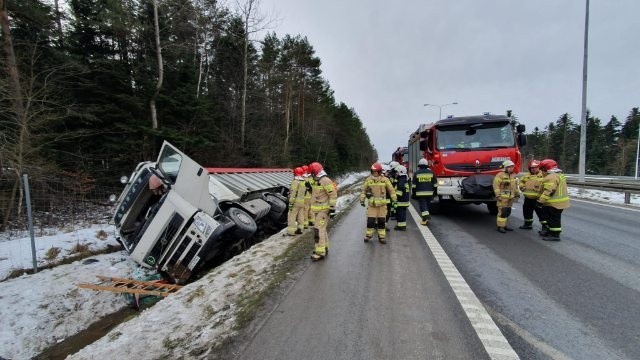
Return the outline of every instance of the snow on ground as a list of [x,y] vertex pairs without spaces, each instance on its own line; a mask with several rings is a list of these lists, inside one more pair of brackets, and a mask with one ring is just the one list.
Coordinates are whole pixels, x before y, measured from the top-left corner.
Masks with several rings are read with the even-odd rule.
[[[102,339],[77,354],[75,358],[111,358],[130,358],[137,355],[141,358],[184,357],[185,350],[204,349],[234,333],[239,303],[243,302],[243,297],[261,291],[267,284],[280,255],[300,237],[283,237],[283,230],[215,269],[201,279],[189,285],[143,312],[140,316],[119,326]],[[123,296],[114,293],[76,288],[79,283],[95,283],[97,275],[135,279],[143,279],[150,273],[133,262],[124,250],[110,254],[100,255],[0,282],[0,358],[29,359],[48,347],[85,329],[93,322],[130,305]],[[41,266],[71,255],[71,250],[79,244],[95,250],[117,245],[114,235],[113,226],[104,224],[65,233],[48,230],[48,235],[36,237],[37,263]],[[0,238],[0,279],[5,279],[12,270],[32,268],[31,242],[28,233],[17,239]],[[351,174],[336,180],[340,190],[362,179],[365,175]],[[344,210],[357,195],[350,193],[339,197],[336,208],[338,213]],[[45,254],[52,248],[62,249],[56,259],[46,261]]]
[[[235,333],[238,317],[251,296],[264,290],[276,275],[283,253],[300,238],[284,236],[283,230],[213,270],[202,278],[188,285],[125,323],[119,325],[104,337],[75,354],[70,359],[121,358],[204,358],[209,349]],[[141,279],[148,275],[123,251],[91,257],[95,262],[84,264],[84,260],[0,282],[0,357],[15,359],[29,359],[48,347],[85,329],[94,321],[129,305],[123,296],[108,292],[100,292],[77,288],[77,284],[94,282],[96,275]],[[90,228],[44,236],[36,238],[39,265],[46,263],[43,256],[49,248],[58,247],[62,249],[59,257],[69,256],[70,250],[79,243],[96,249],[116,244],[111,225],[96,225]],[[29,236],[15,240],[0,239],[0,268],[5,278],[9,268],[30,268],[32,263]],[[597,190],[569,188],[570,196],[623,205],[624,194]],[[340,190],[361,180],[369,173],[363,172],[336,179]],[[346,191],[338,198],[337,211],[341,212],[358,196],[358,192]],[[640,206],[640,196],[632,195],[632,206]],[[107,233],[107,238],[103,240],[101,229]]]

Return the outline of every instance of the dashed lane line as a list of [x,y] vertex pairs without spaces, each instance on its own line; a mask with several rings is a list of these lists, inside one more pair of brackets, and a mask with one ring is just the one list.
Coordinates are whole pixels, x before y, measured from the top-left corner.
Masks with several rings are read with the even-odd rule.
[[[511,359],[520,359],[499,329],[484,307],[473,292],[430,230],[425,226],[418,225],[420,232],[435,258],[444,275],[461,305],[466,315],[489,356],[492,360]],[[413,207],[409,207],[409,211],[415,223],[419,224],[421,220],[420,216]]]

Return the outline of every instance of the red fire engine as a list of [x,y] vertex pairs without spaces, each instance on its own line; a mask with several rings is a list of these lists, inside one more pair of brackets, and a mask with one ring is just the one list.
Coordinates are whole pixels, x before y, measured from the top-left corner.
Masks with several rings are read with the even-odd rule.
[[409,167],[411,172],[415,172],[419,158],[424,158],[428,160],[431,168],[438,180],[437,196],[433,198],[433,210],[437,210],[440,203],[449,202],[465,204],[486,204],[491,214],[497,214],[497,209],[492,187],[493,178],[501,169],[502,163],[506,160],[513,160],[516,173],[521,167],[522,156],[518,147],[526,145],[525,125],[514,122],[509,116],[484,114],[480,116],[452,117],[428,124],[422,124],[409,138]]

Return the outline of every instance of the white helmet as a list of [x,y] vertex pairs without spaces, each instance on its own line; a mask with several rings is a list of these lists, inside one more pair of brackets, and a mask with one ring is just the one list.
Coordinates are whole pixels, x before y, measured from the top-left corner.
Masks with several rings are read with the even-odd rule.
[[418,163],[419,166],[428,166],[428,160],[424,158],[421,158]]
[[405,176],[407,175],[407,171],[406,167],[402,165],[398,165],[396,168],[396,170],[399,176]]
[[393,161],[389,163],[389,166],[391,170],[393,170],[399,165],[401,164],[397,163],[399,162]]
[[506,168],[510,166],[515,166],[515,163],[513,161],[509,160],[505,160],[502,165],[503,168]]

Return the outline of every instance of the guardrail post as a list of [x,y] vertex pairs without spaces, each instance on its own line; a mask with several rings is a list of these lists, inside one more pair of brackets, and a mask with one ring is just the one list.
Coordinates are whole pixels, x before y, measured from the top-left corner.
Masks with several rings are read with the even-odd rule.
[[37,273],[37,264],[35,243],[33,223],[32,210],[31,205],[30,190],[29,186],[28,175],[25,173],[23,176],[25,199],[27,210],[28,224],[31,241],[32,258],[33,266],[34,273]]
[[624,204],[630,204],[631,193],[629,191],[625,191],[624,194]]

